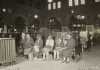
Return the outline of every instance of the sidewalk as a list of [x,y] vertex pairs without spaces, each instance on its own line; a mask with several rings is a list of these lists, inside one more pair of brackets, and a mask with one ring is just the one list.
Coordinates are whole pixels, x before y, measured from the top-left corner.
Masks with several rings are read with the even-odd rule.
[[75,63],[76,62],[72,63],[68,63],[68,64],[60,62],[61,61],[52,61],[54,60],[50,61],[46,61],[40,60],[35,61],[35,60],[30,61],[26,60],[15,65],[9,66],[5,68],[0,69],[1,70],[100,70],[100,50],[99,52],[100,49],[98,48],[94,49],[92,49],[89,53],[85,53],[83,57],[79,62]]

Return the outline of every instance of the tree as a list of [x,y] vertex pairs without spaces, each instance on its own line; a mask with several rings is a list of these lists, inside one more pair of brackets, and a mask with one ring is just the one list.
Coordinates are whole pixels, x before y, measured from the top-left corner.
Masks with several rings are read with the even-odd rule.
[[17,32],[22,32],[25,28],[26,24],[25,26],[25,19],[23,17],[19,16],[17,18],[16,16],[15,23],[15,28],[19,31]]

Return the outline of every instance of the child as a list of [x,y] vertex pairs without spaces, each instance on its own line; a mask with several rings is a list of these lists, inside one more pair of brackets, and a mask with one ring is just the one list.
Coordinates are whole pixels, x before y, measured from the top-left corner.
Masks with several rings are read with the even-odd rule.
[[44,46],[43,53],[43,59],[49,59],[49,52],[53,51],[54,45],[54,41],[51,35],[49,35],[46,41],[45,48]]
[[54,59],[60,60],[58,59],[60,59],[59,54],[61,50],[62,45],[62,41],[61,38],[56,38],[55,40],[55,44],[54,55]]

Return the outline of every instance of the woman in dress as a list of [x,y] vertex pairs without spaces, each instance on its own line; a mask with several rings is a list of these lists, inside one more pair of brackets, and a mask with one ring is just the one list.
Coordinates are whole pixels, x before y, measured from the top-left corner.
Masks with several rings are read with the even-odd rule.
[[31,38],[29,34],[26,34],[24,44],[23,43],[24,51],[24,55],[28,57],[27,58],[31,59],[30,58],[29,55],[30,57],[30,53],[32,57],[33,53],[32,55],[33,51],[34,42],[32,38]]
[[75,42],[74,38],[70,35],[68,35],[69,38],[68,39],[64,39],[63,41],[65,49],[62,50],[63,60],[63,62],[70,62],[72,59],[73,52],[75,47]]
[[34,45],[34,54],[35,58],[33,59],[38,59],[36,58],[40,55],[39,54],[41,51],[43,47],[43,41],[41,35],[37,35],[37,38]]
[[20,47],[19,48],[18,47],[19,51],[18,53],[24,55],[24,47],[25,37],[25,33],[22,32],[21,37],[20,43]]

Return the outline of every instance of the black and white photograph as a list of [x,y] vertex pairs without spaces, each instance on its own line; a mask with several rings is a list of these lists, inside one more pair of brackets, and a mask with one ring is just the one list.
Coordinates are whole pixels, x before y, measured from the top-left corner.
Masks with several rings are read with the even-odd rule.
[[0,70],[100,70],[100,0],[0,0]]

